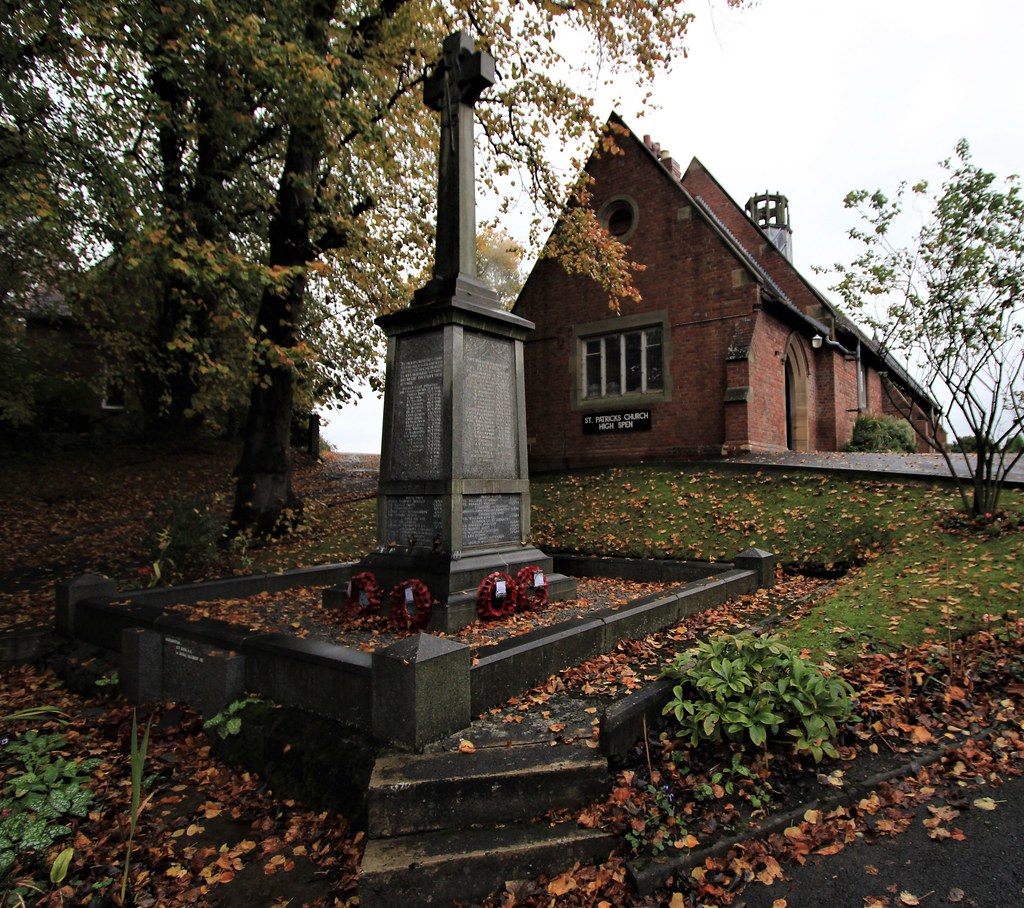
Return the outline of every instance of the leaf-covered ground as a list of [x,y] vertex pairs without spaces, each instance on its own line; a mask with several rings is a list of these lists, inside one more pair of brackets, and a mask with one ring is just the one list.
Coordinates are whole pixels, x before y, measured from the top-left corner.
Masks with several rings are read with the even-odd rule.
[[[0,499],[0,525],[5,526],[5,543],[0,549],[0,626],[11,627],[49,622],[52,610],[53,583],[90,571],[114,578],[121,589],[139,588],[153,581],[153,564],[159,557],[159,533],[167,528],[174,508],[195,508],[214,517],[216,527],[226,523],[233,489],[231,475],[239,454],[233,445],[211,442],[201,446],[129,446],[100,451],[86,450],[45,457],[9,454],[0,457],[0,479],[6,492]],[[223,551],[214,544],[203,549],[210,562],[186,572],[169,568],[165,580],[188,580],[351,560],[370,550],[374,540],[374,504],[377,457],[356,455],[341,459],[327,453],[323,465],[297,451],[294,487],[305,500],[306,525],[298,535],[267,545],[239,545]]]
[[[931,641],[895,654],[870,654],[838,672],[857,690],[857,719],[842,730],[838,758],[817,763],[794,756],[783,742],[771,742],[769,748],[691,747],[676,737],[668,718],[652,728],[617,770],[607,802],[581,810],[576,821],[585,826],[617,829],[624,837],[623,851],[601,865],[569,868],[554,877],[510,884],[487,904],[497,906],[669,905],[673,908],[757,904],[786,908],[787,902],[757,891],[781,880],[798,864],[839,853],[858,841],[882,844],[918,823],[932,842],[964,842],[967,836],[956,820],[970,811],[998,812],[1005,803],[998,790],[1006,780],[1024,775],[1024,621],[992,620],[986,629],[948,645]],[[559,691],[604,692],[638,688],[655,677],[650,671],[694,633],[725,630],[775,613],[780,603],[763,592],[703,616],[699,623],[621,645],[617,651],[565,672],[508,705],[505,720],[516,721],[516,710],[550,708]],[[628,884],[628,861],[644,856],[692,859],[664,872],[665,888],[640,898]],[[935,892],[888,891],[871,883],[878,869],[866,871],[861,890],[846,893],[849,903],[875,908],[916,904]],[[951,886],[948,903],[986,904]],[[756,828],[779,814],[788,820],[764,836]],[[979,880],[965,868],[961,886],[976,894]],[[736,845],[709,854],[701,849],[735,837]],[[803,892],[794,905],[816,904],[814,892]],[[802,589],[790,591],[783,586],[782,601],[801,598]],[[868,785],[904,766],[909,772]]]
[[640,467],[544,477],[533,483],[534,531],[541,548],[645,557],[724,560],[752,545],[775,552],[783,564],[810,572],[846,571],[833,592],[786,632],[791,644],[809,650],[816,659],[843,662],[856,656],[862,642],[882,651],[918,643],[933,634],[962,633],[983,628],[985,615],[1001,614],[1020,605],[1024,543],[1021,521],[1024,504],[1020,490],[1005,491],[1002,513],[978,526],[962,519],[957,511],[959,498],[952,488],[901,482],[852,480],[832,475],[766,472],[732,473],[664,467]]
[[[258,776],[232,769],[211,755],[211,742],[198,715],[190,710],[165,706],[139,710],[141,725],[152,719],[144,781],[142,809],[131,858],[131,886],[137,906],[183,906],[217,904],[217,892],[231,884],[233,904],[285,905],[290,902],[329,905],[343,904],[355,890],[361,838],[342,817],[274,797]],[[89,787],[93,795],[84,817],[64,816],[53,820],[70,825],[70,833],[41,853],[23,851],[1,888],[5,904],[16,905],[20,895],[30,904],[63,905],[120,905],[119,892],[126,846],[131,799],[129,752],[132,712],[122,699],[71,692],[52,672],[30,667],[7,667],[0,678],[6,705],[46,705],[60,710],[60,715],[23,722],[3,721],[3,738],[8,746],[29,734],[58,735],[61,740],[47,752],[47,766],[58,760],[99,762]],[[0,750],[0,784],[4,787],[5,815],[11,816],[10,788],[23,772],[22,763]],[[49,875],[53,858],[67,846],[75,850],[65,880],[52,884]]]
[[[774,748],[771,759],[683,749],[667,727],[654,729],[614,780],[607,803],[587,808],[580,820],[653,836],[675,853],[688,851],[804,794],[810,782],[840,791],[852,778],[947,743],[957,748],[910,781],[885,785],[848,806],[802,818],[764,840],[753,840],[675,876],[669,887],[644,901],[628,889],[624,853],[602,866],[570,868],[558,877],[512,884],[495,905],[735,905],[744,886],[777,880],[791,863],[840,850],[859,837],[884,839],[908,825],[912,807],[926,803],[931,838],[957,838],[956,811],[978,808],[963,787],[1003,779],[1023,766],[1019,711],[1024,675],[1020,626],[1021,493],[1007,493],[1002,514],[980,526],[957,518],[955,495],[942,489],[797,474],[695,472],[680,468],[638,468],[546,477],[533,484],[536,541],[545,549],[722,560],[751,545],[774,549],[784,563],[822,576],[786,574],[770,603],[761,593],[572,669],[506,707],[509,723],[524,709],[547,708],[557,696],[617,696],[650,683],[666,659],[696,634],[759,623],[782,607],[793,613],[780,627],[799,649],[847,677],[858,691],[858,721],[843,733],[843,761],[817,770]],[[254,775],[232,770],[214,756],[195,713],[163,706],[154,713],[144,801],[131,867],[139,905],[353,904],[361,835],[342,817],[276,796]],[[9,628],[50,622],[53,582],[86,570],[105,573],[125,588],[152,582],[157,541],[175,502],[193,502],[217,515],[227,515],[235,450],[213,445],[205,449],[145,447],[0,462],[6,542],[0,554],[0,623]],[[117,905],[130,799],[130,708],[102,687],[70,688],[45,668],[7,667],[0,671],[0,736],[16,743],[0,749],[0,786],[25,775],[16,753],[31,732],[59,736],[46,757],[51,767],[89,766],[91,801],[84,816],[62,816],[68,833],[20,859],[6,885],[21,884],[28,903]],[[372,462],[329,460],[323,466],[299,457],[296,485],[306,499],[306,530],[274,544],[211,551],[209,563],[165,576],[200,577],[347,560],[368,552],[373,542]],[[269,597],[203,606],[255,626],[331,635],[368,648],[392,638],[385,618],[324,615],[315,592],[308,597]],[[466,632],[467,641],[479,646],[526,627],[526,620]],[[5,721],[16,708],[46,705],[59,708],[64,716]],[[76,849],[65,878],[49,882],[50,864],[66,846]],[[865,893],[878,905],[912,904],[895,893]],[[10,788],[0,822],[12,816]],[[608,598],[636,595],[628,584]],[[554,620],[555,611],[529,621]]]
[[[191,618],[210,617],[242,625],[254,631],[287,633],[299,637],[310,637],[369,652],[388,646],[414,632],[396,621],[389,611],[387,602],[376,611],[363,611],[358,608],[321,608],[324,587],[309,587],[256,595],[247,598],[206,601],[171,608]],[[583,615],[592,610],[623,604],[639,597],[670,588],[672,584],[631,582],[607,579],[581,578],[578,582],[578,596],[571,600],[551,602],[541,609],[518,610],[500,619],[480,620],[454,633],[431,632],[475,648],[491,645],[507,638]]]

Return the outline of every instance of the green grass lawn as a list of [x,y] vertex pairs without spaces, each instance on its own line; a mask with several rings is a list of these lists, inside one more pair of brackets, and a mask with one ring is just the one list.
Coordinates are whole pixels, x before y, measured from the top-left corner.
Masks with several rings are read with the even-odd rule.
[[[954,534],[942,526],[956,511],[960,501],[953,488],[845,479],[814,474],[737,473],[645,466],[542,477],[532,482],[534,538],[541,548],[639,557],[726,560],[751,545],[777,552],[781,563],[812,569],[851,569],[815,608],[785,630],[791,643],[810,650],[814,659],[840,663],[854,659],[866,644],[889,652],[932,635],[960,634],[983,625],[983,615],[1002,615],[1020,608],[1022,571],[1018,564],[1024,542],[1024,531],[990,533],[973,531]],[[1004,492],[1003,508],[1013,514],[1022,511],[1021,492]]]
[[[716,561],[727,560],[751,545],[773,551],[789,569],[836,572],[835,588],[783,630],[792,644],[808,649],[815,660],[842,664],[856,659],[866,646],[890,653],[934,635],[941,640],[983,626],[985,615],[1000,616],[1021,608],[1023,530],[992,534],[974,529],[954,533],[943,526],[958,514],[960,499],[951,487],[857,480],[805,472],[718,471],[674,466],[640,466],[538,477],[532,483],[534,541],[545,551]],[[273,570],[284,564],[309,564],[358,559],[373,547],[376,503],[366,500],[332,505],[314,501],[307,502],[308,525],[297,538],[253,553],[253,569]],[[1012,490],[1004,493],[1003,508],[1012,515],[1024,512],[1024,495]]]

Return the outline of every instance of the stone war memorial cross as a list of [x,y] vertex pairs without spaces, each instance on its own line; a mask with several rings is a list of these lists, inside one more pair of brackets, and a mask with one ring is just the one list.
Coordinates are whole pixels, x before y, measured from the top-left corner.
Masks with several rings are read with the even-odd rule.
[[438,163],[437,220],[435,251],[434,279],[414,304],[421,302],[435,290],[443,291],[446,285],[460,275],[476,278],[474,123],[473,108],[483,91],[495,83],[494,59],[487,51],[474,50],[474,40],[463,31],[452,35],[444,42],[442,59],[426,81],[424,92],[424,104],[441,114]]
[[441,59],[425,82],[424,103],[440,114],[437,233],[433,278],[417,291],[409,308],[376,319],[388,338],[377,525],[377,546],[354,570],[371,571],[385,592],[412,578],[424,582],[434,603],[429,629],[450,632],[475,620],[477,586],[496,570],[514,577],[524,566],[538,567],[548,580],[550,599],[575,595],[575,582],[552,573],[552,560],[530,544],[530,498],[526,444],[523,343],[534,324],[502,309],[496,294],[477,278],[475,233],[474,105],[495,80],[495,60],[464,31],[445,39]]

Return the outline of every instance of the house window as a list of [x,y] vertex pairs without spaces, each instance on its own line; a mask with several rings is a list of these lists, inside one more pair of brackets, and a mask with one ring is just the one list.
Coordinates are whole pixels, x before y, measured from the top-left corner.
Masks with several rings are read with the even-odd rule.
[[662,326],[644,328],[583,339],[584,369],[584,398],[595,399],[663,391],[664,386]]

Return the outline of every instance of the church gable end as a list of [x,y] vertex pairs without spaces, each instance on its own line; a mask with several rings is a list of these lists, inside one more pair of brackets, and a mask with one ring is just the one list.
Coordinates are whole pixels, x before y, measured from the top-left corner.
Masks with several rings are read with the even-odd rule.
[[[541,260],[528,281],[514,311],[538,325],[526,346],[527,422],[531,468],[537,470],[632,460],[718,456],[725,440],[726,363],[736,323],[750,318],[758,298],[758,286],[749,268],[704,216],[678,182],[678,166],[632,134],[617,139],[621,153],[594,155],[586,168],[593,180],[591,202],[602,224],[628,246],[631,258],[646,267],[635,275],[642,301],[624,306],[619,315],[609,309],[606,295],[589,279],[567,275],[555,261]],[[714,408],[700,405],[703,400],[715,400]]]
[[[720,456],[747,451],[836,450],[849,439],[855,417],[878,386],[877,373],[836,340],[836,319],[828,325],[817,316],[835,313],[768,238],[765,229],[788,228],[788,210],[779,209],[779,196],[752,199],[753,216],[742,210],[695,158],[683,175],[672,157],[647,137],[641,139],[616,121],[618,152],[595,152],[586,168],[592,179],[590,203],[603,226],[628,247],[630,257],[645,267],[634,278],[642,300],[624,306],[618,315],[609,309],[607,295],[590,278],[567,274],[555,259],[539,260],[516,303],[515,313],[537,324],[525,347],[527,434],[531,470]],[[763,216],[765,230],[750,219]]]

